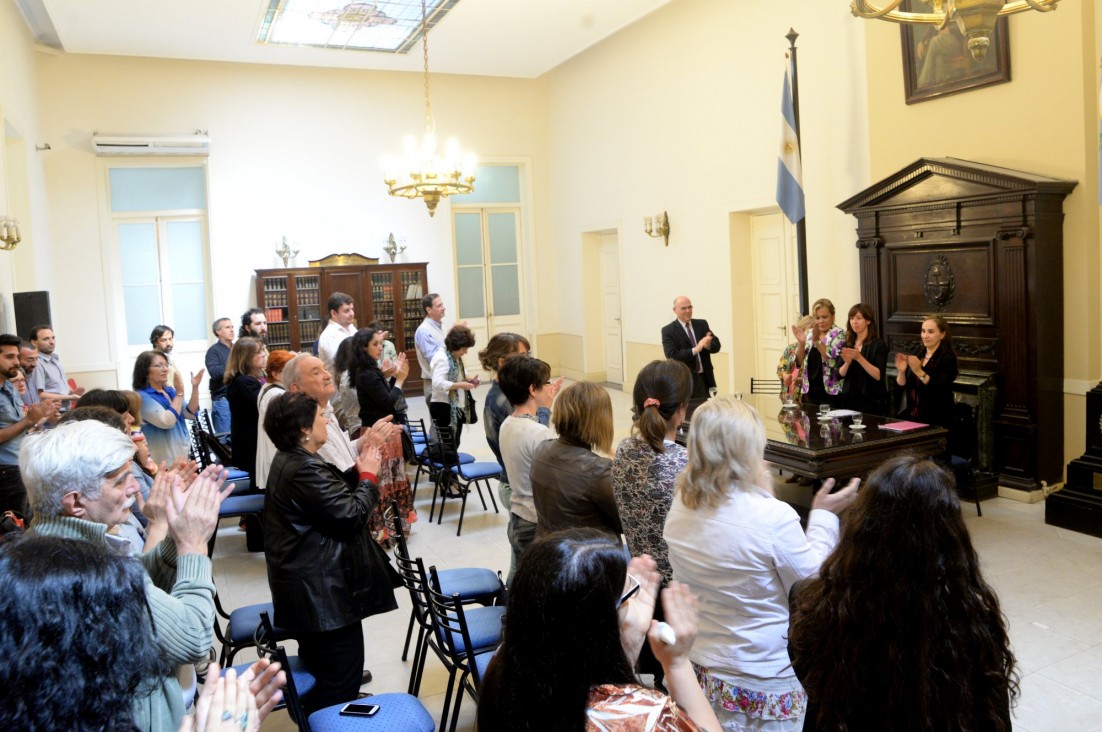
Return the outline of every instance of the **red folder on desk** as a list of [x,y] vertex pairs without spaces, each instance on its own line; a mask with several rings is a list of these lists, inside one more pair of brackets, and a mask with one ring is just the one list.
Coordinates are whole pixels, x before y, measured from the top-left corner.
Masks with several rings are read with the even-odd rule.
[[880,429],[898,432],[908,431],[909,430],[928,427],[930,425],[909,421],[901,421],[885,424],[879,426]]

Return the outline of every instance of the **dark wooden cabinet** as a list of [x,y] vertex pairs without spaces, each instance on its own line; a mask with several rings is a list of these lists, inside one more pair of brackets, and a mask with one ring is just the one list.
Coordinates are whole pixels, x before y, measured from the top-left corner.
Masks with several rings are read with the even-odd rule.
[[856,218],[862,300],[874,307],[890,349],[918,349],[921,322],[933,312],[948,320],[962,373],[993,380],[997,396],[988,427],[992,433],[993,462],[999,485],[1026,491],[1063,480],[1063,381],[1064,377],[1062,203],[1077,183],[952,158],[921,159],[838,205]]
[[329,318],[325,303],[333,292],[345,292],[353,298],[356,310],[356,322],[359,327],[378,319],[390,332],[390,338],[400,352],[404,350],[410,363],[410,372],[404,386],[408,393],[419,393],[422,388],[421,374],[415,351],[414,334],[424,317],[420,299],[428,292],[426,263],[401,263],[256,270],[257,307],[265,311],[268,327],[269,348],[316,352],[316,343]]

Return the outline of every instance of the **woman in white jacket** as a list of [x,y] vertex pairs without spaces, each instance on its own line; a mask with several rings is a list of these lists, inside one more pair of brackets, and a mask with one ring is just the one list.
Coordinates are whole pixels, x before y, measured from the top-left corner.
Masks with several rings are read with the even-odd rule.
[[854,501],[859,480],[832,494],[833,480],[827,480],[814,498],[806,536],[795,509],[774,497],[771,475],[764,461],[765,431],[756,410],[740,400],[730,397],[711,400],[693,413],[688,444],[689,464],[678,479],[677,491],[663,531],[675,580],[689,585],[700,599],[700,631],[690,656],[700,682],[725,730],[800,730],[807,698],[791,667],[786,646],[789,617],[788,594],[793,584],[816,573],[821,563],[838,541],[840,513]]

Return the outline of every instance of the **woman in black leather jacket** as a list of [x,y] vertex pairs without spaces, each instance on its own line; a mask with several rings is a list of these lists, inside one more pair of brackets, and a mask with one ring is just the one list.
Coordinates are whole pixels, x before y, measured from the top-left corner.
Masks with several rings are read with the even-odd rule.
[[300,658],[317,680],[316,688],[303,700],[307,713],[344,701],[354,701],[360,685],[364,660],[363,618],[396,609],[393,589],[397,575],[368,531],[368,523],[378,501],[377,474],[380,463],[380,448],[364,439],[354,467],[343,473],[317,456],[317,451],[327,440],[326,419],[316,399],[300,392],[287,392],[272,399],[265,416],[264,429],[278,450],[269,474],[264,514],[267,570],[275,611],[274,624],[289,630],[298,641]]

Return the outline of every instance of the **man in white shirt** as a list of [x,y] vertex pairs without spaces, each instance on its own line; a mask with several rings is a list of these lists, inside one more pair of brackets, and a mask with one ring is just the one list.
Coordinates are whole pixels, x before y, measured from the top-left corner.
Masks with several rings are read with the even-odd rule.
[[329,312],[329,322],[321,334],[318,341],[318,355],[325,365],[327,369],[332,370],[337,350],[343,340],[356,334],[354,303],[352,297],[342,292],[334,292],[329,298],[327,304]]
[[550,369],[547,363],[526,354],[513,356],[505,360],[497,375],[498,386],[514,408],[513,413],[502,422],[499,432],[500,452],[509,478],[512,491],[509,522],[507,531],[512,551],[511,565],[506,585],[510,584],[525,551],[534,538],[537,525],[537,515],[532,491],[530,475],[534,452],[543,441],[556,438],[555,432],[540,422],[537,412],[542,408],[549,409],[562,382],[561,377],[553,383],[549,383]]
[[422,305],[425,315],[423,322],[419,325],[415,333],[416,354],[420,367],[426,404],[431,401],[431,361],[433,356],[439,349],[444,347],[445,334],[442,326],[442,322],[445,314],[445,307],[439,294],[435,293],[429,293],[422,298]]

